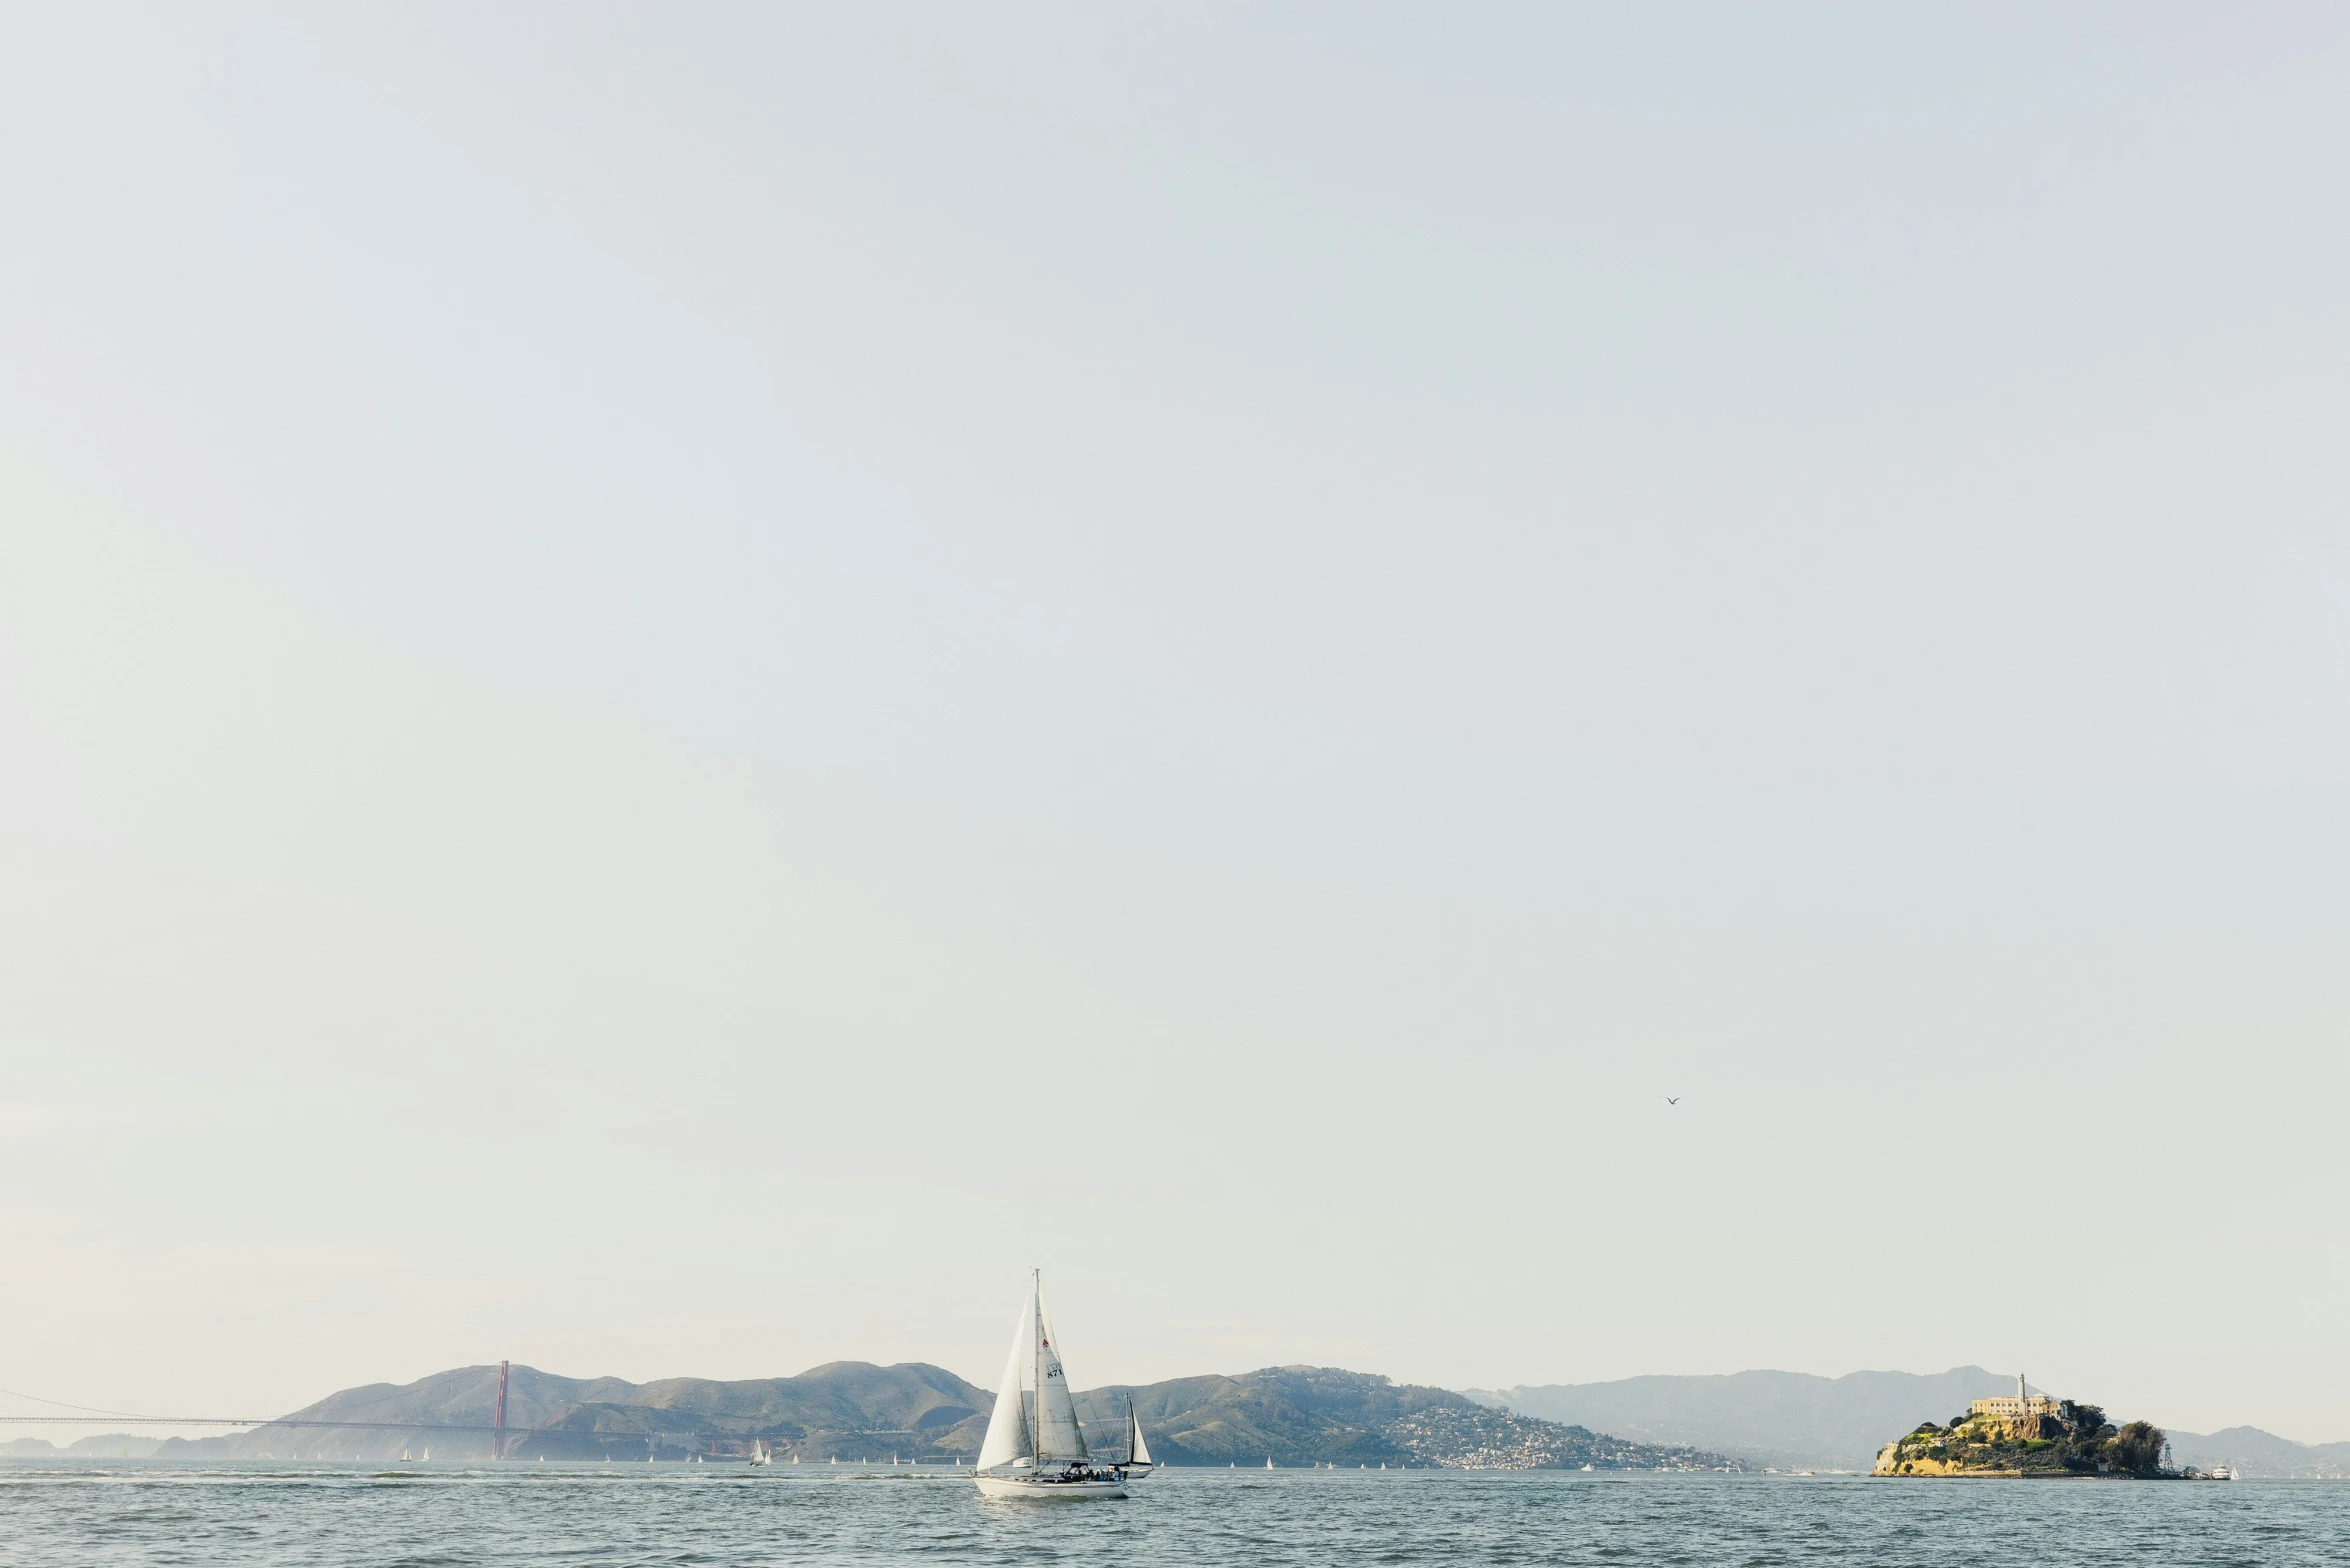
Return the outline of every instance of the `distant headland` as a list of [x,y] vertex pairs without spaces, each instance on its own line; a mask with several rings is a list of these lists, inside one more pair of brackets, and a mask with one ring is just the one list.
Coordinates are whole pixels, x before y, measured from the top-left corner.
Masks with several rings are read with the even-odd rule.
[[[574,1379],[513,1365],[500,1406],[500,1366],[457,1368],[406,1384],[346,1389],[275,1422],[233,1435],[165,1441],[156,1456],[385,1461],[428,1451],[445,1460],[524,1459],[645,1461],[748,1456],[760,1444],[780,1463],[973,1462],[994,1396],[945,1369],[922,1363],[837,1362],[788,1378],[724,1381],[685,1378],[635,1384],[612,1378]],[[1738,1461],[1689,1446],[1637,1442],[1489,1407],[1454,1392],[1342,1369],[1290,1366],[1078,1392],[1077,1410],[1087,1434],[1122,1432],[1129,1400],[1161,1464],[1413,1469],[1739,1470]]]

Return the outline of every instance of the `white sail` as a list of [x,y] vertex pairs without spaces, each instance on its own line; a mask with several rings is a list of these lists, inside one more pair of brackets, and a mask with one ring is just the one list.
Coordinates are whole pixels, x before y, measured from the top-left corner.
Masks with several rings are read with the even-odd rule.
[[1033,1346],[1032,1321],[1033,1300],[1023,1304],[1016,1326],[1013,1343],[976,1467],[987,1470],[1033,1452],[1029,1445],[1021,1387],[1023,1368],[1029,1363]]
[[1154,1464],[1138,1419],[1134,1414],[1130,1400],[1129,1405],[1130,1435],[1130,1451],[1128,1463],[1135,1465],[1145,1466]]
[[1038,1332],[1037,1455],[1040,1465],[1048,1460],[1082,1462],[1088,1458],[1087,1449],[1039,1285],[1036,1297]]

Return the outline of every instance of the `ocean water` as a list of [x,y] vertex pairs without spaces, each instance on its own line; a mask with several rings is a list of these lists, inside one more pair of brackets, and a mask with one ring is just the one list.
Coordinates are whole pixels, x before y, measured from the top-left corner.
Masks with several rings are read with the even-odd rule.
[[2262,1567],[2350,1563],[2350,1483],[1906,1482],[1760,1476],[1162,1471],[1125,1500],[1055,1505],[981,1500],[967,1479],[852,1467],[510,1464],[500,1468],[30,1463],[0,1463],[0,1564],[47,1568],[102,1564],[366,1565],[371,1568],[537,1565],[567,1568],[830,1564],[1311,1565],[1478,1564],[1535,1565],[1985,1565],[2114,1563]]

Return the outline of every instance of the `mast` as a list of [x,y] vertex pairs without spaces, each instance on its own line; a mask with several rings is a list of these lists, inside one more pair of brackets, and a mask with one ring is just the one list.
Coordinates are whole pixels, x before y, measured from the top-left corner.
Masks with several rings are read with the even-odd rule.
[[1033,1457],[1036,1468],[1041,1470],[1046,1460],[1044,1438],[1044,1385],[1042,1374],[1043,1325],[1041,1303],[1041,1269],[1032,1269],[1032,1295],[1031,1312],[1032,1334],[1032,1369],[1035,1409],[1032,1425],[1035,1452]]

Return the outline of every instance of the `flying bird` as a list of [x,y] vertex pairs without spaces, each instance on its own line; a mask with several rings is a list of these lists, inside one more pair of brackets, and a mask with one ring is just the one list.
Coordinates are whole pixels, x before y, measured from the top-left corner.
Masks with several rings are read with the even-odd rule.
[[1667,1105],[1678,1105],[1678,1097],[1665,1097]]

